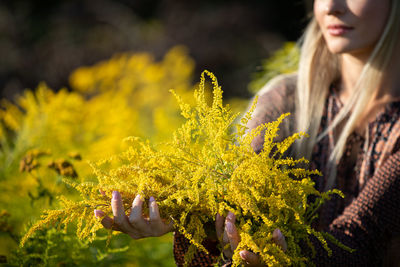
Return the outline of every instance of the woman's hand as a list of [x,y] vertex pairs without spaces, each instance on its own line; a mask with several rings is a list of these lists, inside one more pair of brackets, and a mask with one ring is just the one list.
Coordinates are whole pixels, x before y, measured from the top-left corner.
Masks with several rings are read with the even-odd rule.
[[[223,217],[218,214],[216,216],[216,231],[219,241],[221,239],[223,248],[225,248],[223,251],[225,257],[232,258],[234,250],[236,249],[240,241],[240,237],[237,230],[235,226],[235,215],[231,212],[229,212],[226,218]],[[246,250],[242,250],[239,254],[244,261],[247,266],[263,266],[262,262],[258,255]],[[283,235],[279,229],[275,229],[273,233],[273,238],[274,242],[279,245],[285,252],[287,248],[287,244]]]
[[138,239],[148,237],[156,237],[161,236],[173,230],[173,224],[172,220],[168,225],[164,223],[160,216],[158,206],[153,197],[150,197],[149,204],[149,218],[143,217],[142,211],[143,201],[140,195],[137,195],[133,201],[129,216],[126,215],[120,193],[116,191],[113,191],[111,203],[114,218],[111,218],[105,215],[103,211],[99,210],[94,210],[95,216],[102,219],[101,224],[107,229],[112,229],[120,231],[129,235],[134,239]]

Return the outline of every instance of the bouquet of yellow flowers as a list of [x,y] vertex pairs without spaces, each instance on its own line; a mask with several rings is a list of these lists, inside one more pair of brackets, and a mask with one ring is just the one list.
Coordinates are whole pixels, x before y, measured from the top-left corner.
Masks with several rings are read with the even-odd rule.
[[[337,190],[321,193],[315,189],[311,176],[320,175],[319,171],[300,168],[300,164],[307,163],[306,158],[294,159],[285,155],[285,151],[298,139],[306,133],[296,133],[280,142],[273,141],[279,135],[279,125],[288,114],[284,114],[276,121],[261,125],[248,132],[246,126],[256,105],[256,101],[239,123],[235,123],[238,114],[234,114],[228,106],[223,105],[221,88],[212,72],[203,71],[199,87],[194,93],[195,105],[188,105],[173,90],[181,109],[181,113],[186,120],[182,126],[176,130],[170,140],[157,144],[134,137],[126,138],[132,145],[123,153],[105,160],[91,164],[97,178],[97,182],[86,182],[80,183],[72,179],[63,180],[79,191],[82,200],[74,201],[61,197],[61,209],[46,211],[41,220],[34,224],[21,241],[21,246],[37,230],[48,224],[58,223],[58,227],[65,227],[73,221],[78,220],[77,234],[80,239],[93,239],[102,226],[100,222],[93,214],[94,209],[100,208],[107,214],[112,214],[110,203],[112,191],[119,191],[124,199],[124,206],[127,211],[137,193],[145,198],[156,196],[161,212],[161,217],[172,220],[176,229],[191,241],[191,246],[185,256],[186,263],[190,263],[196,249],[207,251],[201,244],[207,235],[205,225],[214,221],[217,213],[225,216],[229,210],[237,216],[237,226],[241,240],[233,256],[233,265],[237,266],[241,262],[239,250],[250,250],[259,255],[266,265],[305,265],[309,259],[302,254],[300,243],[312,245],[309,239],[311,235],[317,238],[330,254],[326,239],[334,240],[328,234],[314,230],[310,225],[320,205],[333,193],[342,194]],[[275,228],[280,229],[287,241],[287,248],[285,252],[273,242],[272,234]],[[265,131],[263,150],[258,154],[253,151],[251,144],[253,138]],[[206,75],[210,76],[213,87],[213,96],[212,103],[208,104],[205,97],[205,85]],[[312,202],[308,201],[311,194],[316,199]],[[236,126],[236,130],[232,132],[232,126]]]

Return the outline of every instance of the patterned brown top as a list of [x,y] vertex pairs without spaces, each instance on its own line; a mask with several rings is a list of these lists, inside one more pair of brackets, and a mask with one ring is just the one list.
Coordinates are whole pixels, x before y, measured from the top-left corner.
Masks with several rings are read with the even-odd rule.
[[[354,133],[348,139],[345,152],[338,166],[335,187],[343,191],[346,198],[335,197],[322,207],[318,221],[315,227],[330,233],[344,244],[357,250],[352,253],[347,252],[330,243],[334,255],[330,258],[317,240],[314,243],[317,249],[317,254],[313,261],[318,266],[399,266],[400,262],[400,118],[400,101],[387,104],[384,111],[378,114],[373,122],[369,123],[365,133],[365,137]],[[281,114],[287,112],[293,113],[296,77],[292,76],[282,80],[280,84],[267,92],[260,92],[257,108],[248,126],[253,128],[262,123],[274,120]],[[327,173],[327,161],[334,144],[334,133],[332,131],[313,148],[312,167],[319,169],[323,173]],[[338,113],[342,105],[333,87],[329,93],[320,129],[321,132],[330,124]],[[177,234],[174,246],[174,251],[178,266],[183,264],[178,254],[183,253],[186,245]],[[197,262],[204,262],[193,266],[211,266],[216,259],[205,255],[198,255]],[[294,131],[293,115],[283,127],[283,137]],[[321,191],[325,185],[327,176],[316,178],[316,188]],[[253,148],[257,151],[261,150],[263,141],[260,137],[253,141]]]

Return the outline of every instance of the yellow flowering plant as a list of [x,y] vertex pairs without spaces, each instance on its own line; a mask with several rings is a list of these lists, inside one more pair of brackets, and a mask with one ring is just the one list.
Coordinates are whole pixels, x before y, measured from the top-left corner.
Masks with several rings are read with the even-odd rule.
[[[124,151],[128,146],[120,141],[127,136],[135,135],[148,138],[153,141],[160,141],[171,134],[183,121],[175,100],[168,91],[168,88],[176,88],[177,92],[186,99],[192,97],[194,62],[183,45],[171,48],[159,61],[150,53],[121,53],[91,66],[80,67],[71,74],[70,81],[71,88],[54,91],[43,82],[32,90],[26,90],[12,100],[0,99],[0,186],[2,190],[0,197],[0,207],[6,208],[10,213],[9,221],[13,228],[13,236],[21,237],[32,220],[37,220],[43,209],[55,209],[59,202],[53,201],[58,194],[70,199],[79,199],[79,194],[62,182],[62,177],[68,177],[77,182],[92,181],[96,179],[87,161],[96,161]],[[167,235],[155,242],[149,239],[138,242],[123,239],[131,249],[125,253],[131,264],[141,265],[145,262],[150,265],[149,260],[144,260],[152,255],[153,266],[166,265],[173,266],[172,247],[172,235]],[[18,246],[19,241],[0,230],[0,260],[3,256],[9,259]],[[63,246],[62,241],[70,244],[69,257],[78,264],[82,258],[73,251],[73,237],[69,238],[74,226],[71,226],[64,239],[50,239],[60,241],[57,246]],[[41,246],[45,231],[51,229],[43,229],[30,239],[24,249],[27,254],[33,253],[31,247]],[[90,244],[95,251],[98,243],[94,242]],[[118,246],[123,242],[118,238]]]
[[[233,256],[233,265],[237,266],[242,262],[238,252],[244,249],[256,252],[267,266],[303,265],[310,264],[308,258],[302,254],[300,243],[308,244],[313,249],[309,237],[315,236],[327,251],[332,253],[325,239],[333,240],[335,244],[348,249],[326,233],[316,231],[310,226],[320,205],[333,194],[343,195],[337,190],[321,193],[315,189],[311,176],[320,175],[318,171],[301,168],[307,160],[288,157],[284,154],[294,142],[306,133],[296,133],[277,143],[275,139],[279,134],[279,125],[288,114],[284,114],[276,121],[261,125],[248,132],[246,126],[256,105],[256,100],[250,110],[238,123],[234,122],[239,114],[234,114],[229,107],[223,104],[221,88],[212,72],[203,71],[198,89],[194,91],[195,105],[189,105],[177,94],[172,91],[178,101],[182,114],[186,121],[177,129],[169,140],[155,144],[137,137],[132,137],[125,139],[132,144],[127,151],[111,158],[91,164],[97,178],[97,182],[78,182],[72,179],[63,180],[80,192],[81,200],[75,201],[60,196],[61,209],[46,211],[41,220],[34,224],[21,241],[21,246],[36,231],[49,224],[57,223],[59,227],[66,227],[73,221],[77,221],[77,234],[80,239],[93,239],[102,226],[100,222],[93,214],[94,209],[102,209],[108,216],[112,214],[110,203],[112,191],[119,191],[124,201],[124,207],[128,211],[135,196],[140,193],[144,198],[156,196],[162,217],[173,221],[175,228],[189,240],[191,244],[185,256],[186,265],[190,263],[196,250],[208,251],[201,244],[207,236],[205,225],[214,221],[217,213],[226,215],[229,210],[237,216],[237,226],[241,240]],[[287,241],[287,251],[285,252],[273,242],[272,234],[275,228],[280,229]],[[265,130],[263,150],[259,153],[255,153],[251,146],[252,139]],[[208,104],[205,97],[205,89],[206,75],[211,78],[213,89],[212,103]],[[315,202],[309,202],[309,196],[314,196]]]

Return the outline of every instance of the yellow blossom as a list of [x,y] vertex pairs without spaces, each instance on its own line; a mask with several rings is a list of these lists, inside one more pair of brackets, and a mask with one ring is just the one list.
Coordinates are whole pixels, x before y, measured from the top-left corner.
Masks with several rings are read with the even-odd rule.
[[[104,212],[111,215],[110,199],[113,189],[122,193],[125,209],[129,208],[135,196],[139,193],[146,199],[156,195],[162,217],[172,219],[177,229],[190,240],[191,245],[185,257],[186,264],[189,264],[196,250],[206,250],[201,244],[206,236],[205,225],[213,222],[217,211],[225,216],[228,211],[236,213],[241,240],[233,255],[233,266],[240,265],[239,249],[247,249],[259,254],[264,263],[270,266],[303,265],[311,264],[301,253],[300,243],[309,239],[310,235],[315,236],[329,253],[325,235],[311,228],[310,224],[316,210],[322,202],[336,191],[321,193],[314,188],[311,177],[317,175],[318,171],[296,167],[297,163],[305,163],[305,159],[295,160],[286,156],[285,152],[295,140],[304,134],[298,132],[278,143],[274,140],[279,134],[279,125],[288,114],[283,114],[277,121],[262,125],[245,135],[245,124],[250,118],[256,104],[237,127],[239,131],[235,133],[230,130],[235,127],[234,121],[237,116],[222,102],[222,90],[213,74],[205,70],[201,76],[199,87],[194,93],[194,104],[187,103],[177,92],[173,92],[176,97],[185,121],[165,142],[157,143],[136,137],[127,139],[131,145],[126,151],[115,157],[92,164],[97,180],[93,182],[80,183],[72,180],[64,180],[81,194],[83,200],[77,201],[62,199],[62,208],[56,211],[48,211],[41,221],[38,221],[28,233],[26,238],[43,225],[60,220],[61,224],[67,226],[73,219],[78,221],[78,238],[93,238],[100,225],[94,221],[93,214],[89,211],[101,206]],[[288,248],[285,253],[273,242],[271,234],[277,227],[286,237]],[[257,155],[251,148],[251,139],[265,129],[265,140],[263,150]],[[205,97],[206,77],[210,77],[213,88],[212,104],[208,104]],[[318,201],[309,204],[306,199],[313,194]],[[148,79],[159,79],[155,77],[144,77]],[[109,76],[116,74],[110,70]],[[100,188],[105,195],[99,193]]]

